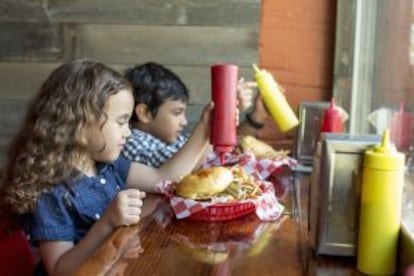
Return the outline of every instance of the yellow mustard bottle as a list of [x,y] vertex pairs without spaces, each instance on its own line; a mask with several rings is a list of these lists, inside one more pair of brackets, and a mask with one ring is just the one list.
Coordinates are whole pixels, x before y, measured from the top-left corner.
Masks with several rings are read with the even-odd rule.
[[357,256],[357,267],[359,271],[369,275],[391,275],[395,273],[396,269],[396,260],[401,217],[402,194],[404,179],[404,164],[405,156],[396,150],[395,146],[390,143],[389,138],[389,130],[385,129],[381,144],[367,150],[364,155],[361,191],[360,221],[359,226]]
[[261,70],[255,65],[253,65],[255,72],[254,78],[258,86],[260,93],[267,108],[276,124],[283,133],[297,126],[299,123],[298,119],[288,103],[286,99],[275,80],[271,74],[265,70]]

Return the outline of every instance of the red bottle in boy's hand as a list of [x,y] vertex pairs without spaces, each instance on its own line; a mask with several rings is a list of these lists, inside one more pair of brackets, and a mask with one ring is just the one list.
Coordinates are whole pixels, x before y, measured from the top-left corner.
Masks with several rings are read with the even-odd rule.
[[210,143],[212,144],[215,151],[220,157],[221,163],[223,164],[224,154],[233,150],[237,143],[236,134],[236,105],[237,91],[238,67],[230,64],[220,64],[211,66],[211,86],[212,90],[211,94],[214,105],[210,139]]

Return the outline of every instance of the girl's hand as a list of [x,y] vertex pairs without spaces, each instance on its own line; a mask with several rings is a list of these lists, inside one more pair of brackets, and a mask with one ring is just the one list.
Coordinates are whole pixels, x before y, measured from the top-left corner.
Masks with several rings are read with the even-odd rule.
[[138,223],[141,215],[141,210],[143,203],[142,199],[145,197],[145,193],[140,191],[137,189],[128,189],[120,191],[111,203],[107,209],[105,213],[103,218],[107,220],[110,225],[114,228],[121,226],[126,226]]
[[243,77],[238,81],[237,88],[237,94],[238,108],[240,112],[244,112],[245,111],[252,105],[254,97],[256,93],[254,88],[258,87],[257,86],[256,82],[252,81],[246,82]]
[[268,111],[266,107],[260,94],[261,93],[257,93],[255,100],[255,104],[251,112],[251,115],[255,121],[261,122],[262,124],[266,120],[269,115]]
[[239,109],[236,108],[236,114],[235,118],[236,122],[235,121],[237,127],[238,125],[239,127],[239,117],[240,113]]

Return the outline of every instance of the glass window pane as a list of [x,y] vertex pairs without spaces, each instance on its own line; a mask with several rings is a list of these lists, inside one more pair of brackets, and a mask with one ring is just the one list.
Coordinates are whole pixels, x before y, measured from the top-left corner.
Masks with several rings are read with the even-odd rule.
[[411,40],[411,31],[413,23],[412,14],[413,9],[412,0],[369,0],[359,1],[339,0],[338,7],[335,62],[334,95],[337,103],[347,110],[350,116],[346,129],[351,133],[382,133],[386,127],[390,128],[392,140],[400,150],[407,151],[414,141],[413,128],[413,108],[414,98],[413,94],[414,50]]

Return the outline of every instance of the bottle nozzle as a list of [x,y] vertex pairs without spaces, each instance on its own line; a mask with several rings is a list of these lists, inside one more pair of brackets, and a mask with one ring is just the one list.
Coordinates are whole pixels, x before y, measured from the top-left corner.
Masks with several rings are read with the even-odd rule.
[[404,114],[405,110],[405,103],[403,100],[400,104],[400,113],[403,114]]
[[222,167],[225,163],[225,153],[224,152],[220,152],[219,155],[220,161],[220,165],[222,165]]
[[221,165],[224,165],[225,161],[225,156],[227,152],[231,152],[233,150],[234,146],[232,145],[214,145],[214,150],[219,157],[220,159]]
[[335,108],[335,102],[334,97],[332,97],[330,103],[330,107],[331,109]]
[[389,135],[389,130],[390,129],[386,128],[383,133],[381,145],[382,148],[387,148],[389,145],[389,139],[390,133]]
[[376,146],[375,149],[376,152],[385,154],[386,153],[390,153],[395,151],[395,148],[393,144],[391,144],[390,139],[390,132],[388,128],[386,128],[383,133],[382,138],[381,144]]
[[258,68],[256,64],[252,64],[254,70],[256,74],[259,73],[260,73],[260,69]]

